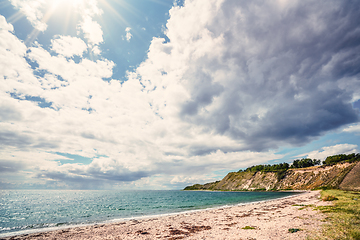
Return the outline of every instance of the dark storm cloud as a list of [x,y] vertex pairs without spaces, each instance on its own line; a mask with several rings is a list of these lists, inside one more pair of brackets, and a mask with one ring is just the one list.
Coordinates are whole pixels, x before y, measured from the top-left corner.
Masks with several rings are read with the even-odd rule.
[[[260,129],[247,139],[248,143],[252,144],[252,148],[261,150],[262,148],[277,147],[277,145],[272,145],[273,143],[269,141],[261,142],[257,140],[263,138],[267,140],[269,139],[278,140],[285,140],[295,145],[305,143],[325,132],[339,127],[345,124],[352,123],[358,121],[358,116],[356,115],[350,103],[347,104],[327,97],[323,100],[320,95],[317,99],[311,99],[315,102],[303,103],[309,106],[292,106],[292,109],[277,109],[266,116],[268,122],[262,122],[264,128]],[[299,109],[303,113],[298,113]]]
[[0,173],[8,173],[17,172],[25,167],[21,164],[21,162],[14,161],[10,161],[0,160]]
[[95,189],[103,185],[103,181],[89,177],[76,175],[71,175],[67,173],[61,172],[47,171],[45,171],[41,173],[38,173],[36,177],[40,179],[46,179],[47,181],[46,185],[56,185],[56,182],[59,182],[67,184],[67,186],[62,186],[62,188],[81,189]]
[[151,175],[151,173],[143,171],[135,171],[133,172],[126,169],[118,168],[110,170],[105,171],[96,166],[92,165],[90,167],[82,168],[72,168],[68,169],[61,167],[59,167],[63,170],[50,170],[42,171],[37,174],[37,178],[45,179],[49,180],[50,179],[55,182],[61,182],[66,183],[69,187],[73,188],[88,189],[95,189],[100,187],[106,184],[113,184],[117,182],[129,182],[138,180],[142,178],[147,177]]
[[150,174],[144,171],[140,171],[132,172],[128,170],[124,169],[125,170],[112,170],[104,172],[105,171],[101,171],[98,169],[92,169],[87,173],[95,178],[107,180],[125,182],[131,181],[135,181],[145,177],[148,177]]
[[11,146],[16,147],[22,149],[31,147],[34,148],[41,148],[43,149],[54,148],[58,147],[59,143],[59,141],[55,141],[43,138],[43,137],[34,138],[28,133],[6,130],[1,130],[0,128],[0,147]]
[[33,142],[33,138],[29,136],[26,134],[14,132],[6,130],[0,130],[0,147],[5,145],[14,146],[21,148],[31,145]]
[[196,82],[196,87],[195,85],[193,89],[196,94],[192,94],[196,97],[193,100],[184,104],[182,110],[182,115],[186,116],[187,115],[196,115],[200,107],[208,105],[212,103],[214,97],[218,96],[224,89],[220,84],[216,83],[212,83],[211,77],[204,73],[195,71],[187,74],[189,75],[184,77],[192,80],[192,81]]
[[[329,131],[359,120],[358,112],[353,108],[351,102],[354,94],[360,92],[360,1],[287,1],[283,6],[273,1],[247,1],[227,0],[207,27],[214,36],[223,36],[224,49],[217,59],[198,59],[191,63],[190,69],[184,78],[195,82],[190,90],[192,101],[184,103],[182,114],[183,118],[206,129],[230,136],[234,139],[244,140],[246,144],[244,148],[260,151],[276,147],[285,141],[296,145],[305,143]],[[214,74],[218,71],[230,73],[228,78],[220,78]],[[218,105],[210,109],[216,96]],[[203,154],[201,149],[193,154]],[[214,65],[215,60],[218,64]]]

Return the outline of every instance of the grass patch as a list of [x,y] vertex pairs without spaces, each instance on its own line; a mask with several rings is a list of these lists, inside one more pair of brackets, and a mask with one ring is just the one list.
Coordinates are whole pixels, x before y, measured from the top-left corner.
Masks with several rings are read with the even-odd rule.
[[291,233],[294,233],[300,231],[301,231],[301,229],[295,228],[291,228],[287,230]]
[[316,207],[312,204],[307,205],[301,204],[295,204],[291,206],[300,206],[299,210],[302,210],[308,207]]
[[308,204],[310,205],[306,205],[298,209],[300,210],[307,209],[305,208],[312,207],[316,207],[312,204]]
[[250,226],[246,226],[241,229],[257,229],[254,227]]
[[356,240],[360,240],[360,200],[353,200],[359,196],[355,193],[350,191],[332,190],[323,190],[321,193],[321,198],[330,199],[335,198],[331,201],[333,201],[333,205],[329,206],[324,206],[316,208],[321,211],[327,215],[326,222],[328,223],[323,226],[322,236],[314,239],[333,239]]

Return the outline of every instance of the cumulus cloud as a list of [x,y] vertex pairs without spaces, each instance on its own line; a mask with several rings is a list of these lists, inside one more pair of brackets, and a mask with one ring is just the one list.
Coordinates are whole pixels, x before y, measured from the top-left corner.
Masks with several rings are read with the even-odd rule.
[[330,3],[321,1],[293,1],[285,3],[254,1],[217,1],[187,1],[183,7],[174,7],[170,12],[171,16],[167,24],[166,36],[171,40],[165,43],[160,39],[154,39],[149,51],[149,58],[138,70],[145,84],[150,91],[155,88],[154,95],[163,95],[164,99],[157,98],[160,114],[165,113],[170,108],[178,108],[178,117],[194,126],[198,126],[205,132],[210,132],[245,142],[244,148],[259,151],[277,147],[281,144],[287,143],[301,145],[331,130],[346,124],[359,121],[358,114],[352,107],[351,102],[359,89],[358,85],[347,86],[344,82],[359,81],[359,64],[360,36],[358,28],[357,11],[360,5],[350,1]]
[[33,27],[39,31],[45,31],[47,28],[47,24],[44,22],[42,20],[44,16],[44,11],[46,3],[46,1],[44,0],[10,0],[11,4],[21,12],[28,20],[31,23]]
[[[0,160],[3,167],[0,171],[9,172],[23,169],[31,163],[31,170],[35,178],[45,180],[60,181],[71,184],[75,180],[83,183],[80,187],[91,187],[91,183],[100,185],[109,181],[116,182],[134,181],[147,176],[151,173],[148,167],[153,159],[148,159],[147,155],[151,152],[150,141],[144,138],[141,127],[152,121],[154,117],[140,83],[136,77],[122,84],[115,80],[108,82],[102,79],[112,77],[112,70],[114,63],[105,59],[92,61],[87,59],[82,59],[78,62],[65,57],[71,56],[75,52],[62,48],[68,43],[74,44],[77,39],[58,36],[52,41],[52,48],[60,54],[53,56],[40,45],[28,48],[9,31],[11,25],[5,25],[7,30],[1,29],[0,51],[5,53],[7,58],[1,60],[5,66],[1,69],[0,76],[5,80],[1,82],[1,102],[0,145],[3,152],[18,152],[18,154],[9,155]],[[98,155],[110,156],[107,158],[96,159],[87,167],[74,164],[61,165],[55,161],[62,158],[55,154],[49,155],[48,151],[70,153],[92,158]],[[37,161],[23,156],[37,156],[28,153],[37,151],[42,154]],[[38,103],[40,100],[48,104],[44,108]],[[44,72],[43,76],[33,74],[37,72]]]
[[13,24],[7,23],[7,22],[5,17],[1,15],[0,16],[0,29],[12,32],[14,29],[12,25]]
[[100,55],[101,53],[101,51],[99,47],[98,46],[94,46],[92,49],[92,53],[96,55]]
[[[89,1],[84,2],[83,1],[81,5],[79,5],[78,10],[81,14],[82,20],[78,25],[78,30],[79,30],[83,33],[85,38],[88,42],[89,45],[92,46],[97,45],[103,42],[103,33],[102,28],[99,23],[92,19],[96,16],[100,16],[103,12],[97,5],[97,1],[95,0],[91,0]],[[95,52],[96,52],[100,49],[96,47]]]
[[87,46],[85,42],[79,38],[68,36],[55,36],[55,38],[51,40],[51,49],[57,53],[62,55],[66,57],[71,57],[74,55],[82,56],[83,52],[87,49]]
[[347,127],[342,131],[346,132],[350,132],[349,133],[353,132],[358,133],[356,132],[360,132],[360,125],[358,124],[354,124],[356,125],[352,125]]
[[346,154],[357,153],[358,151],[359,150],[357,145],[353,144],[339,144],[332,146],[324,147],[319,150],[310,152],[302,155],[303,156],[307,156],[308,158],[315,159],[325,160],[327,158],[326,157],[339,154]]
[[[23,42],[16,37],[13,33],[8,31],[13,29],[12,25],[8,24],[5,24],[6,28],[0,29],[0,79],[3,79],[0,82],[1,89],[0,94],[4,104],[6,104],[5,98],[9,93],[13,93],[15,88],[22,91],[25,95],[29,93],[34,91],[38,91],[37,86],[39,86],[38,80],[33,74],[32,70],[25,59],[27,47]],[[3,105],[3,108],[7,108],[7,107]],[[10,109],[6,111],[11,111]]]
[[79,29],[81,29],[84,34],[85,39],[86,38],[90,45],[96,45],[104,41],[102,36],[103,32],[100,25],[95,21],[94,22],[90,16],[86,16],[82,19],[84,20],[79,24]]

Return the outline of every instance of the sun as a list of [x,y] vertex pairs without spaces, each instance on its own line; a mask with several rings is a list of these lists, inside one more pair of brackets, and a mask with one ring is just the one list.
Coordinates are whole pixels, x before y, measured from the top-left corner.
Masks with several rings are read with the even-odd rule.
[[51,2],[52,8],[56,8],[60,6],[73,7],[77,7],[81,5],[83,5],[84,1],[85,0],[50,0]]
[[[74,28],[76,28],[76,33],[78,33],[81,25],[86,20],[91,19],[96,16],[97,21],[104,21],[101,17],[104,9],[119,21],[124,22],[124,25],[130,25],[123,16],[121,16],[107,0],[35,0],[38,4],[34,8],[33,12],[36,12],[36,17],[33,16],[20,11],[12,16],[12,24],[25,16],[30,21],[34,28],[27,36],[25,43],[27,46],[31,46],[36,40],[40,33],[44,33],[48,28],[49,23],[53,24],[52,31],[60,32],[64,34],[69,33],[75,33]],[[115,5],[121,5],[121,7],[129,10],[129,12],[137,12],[129,6],[131,5],[126,3],[127,0],[114,0]],[[106,27],[104,23],[104,28]]]
[[[81,10],[84,9],[86,4],[88,0],[47,0],[43,2],[43,9],[45,10],[40,21],[42,23],[46,26],[50,18],[51,18],[55,15],[60,16],[61,14],[63,29],[65,32],[69,25],[71,24],[70,19],[72,19],[74,15],[80,14]],[[25,43],[28,45],[32,43],[43,30],[36,28],[34,28],[32,32],[27,36]]]

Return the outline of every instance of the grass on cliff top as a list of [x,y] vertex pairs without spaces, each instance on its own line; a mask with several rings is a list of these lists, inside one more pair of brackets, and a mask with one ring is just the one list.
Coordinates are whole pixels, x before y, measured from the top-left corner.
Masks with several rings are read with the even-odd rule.
[[328,206],[319,207],[317,208],[327,215],[326,222],[328,223],[323,226],[322,236],[315,239],[333,239],[356,240],[360,240],[360,193],[356,192],[336,190],[323,190],[321,193],[321,198],[325,201],[332,201],[334,205]]

